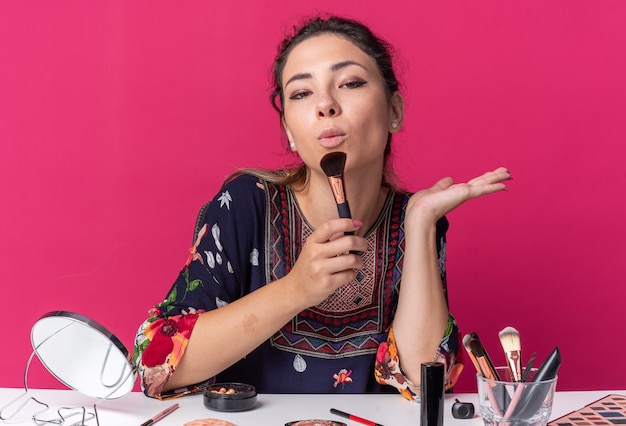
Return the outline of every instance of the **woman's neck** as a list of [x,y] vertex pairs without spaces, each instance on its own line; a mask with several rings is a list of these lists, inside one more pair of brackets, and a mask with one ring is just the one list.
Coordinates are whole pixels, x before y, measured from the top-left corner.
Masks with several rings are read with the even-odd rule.
[[[361,221],[363,225],[357,234],[362,235],[371,227],[378,217],[382,209],[389,190],[381,185],[380,173],[368,173],[363,176],[346,177],[344,184],[346,189],[346,194],[353,219]],[[338,217],[336,203],[326,176],[309,170],[308,180],[302,188],[293,191],[303,214],[310,225],[316,228],[324,222]]]

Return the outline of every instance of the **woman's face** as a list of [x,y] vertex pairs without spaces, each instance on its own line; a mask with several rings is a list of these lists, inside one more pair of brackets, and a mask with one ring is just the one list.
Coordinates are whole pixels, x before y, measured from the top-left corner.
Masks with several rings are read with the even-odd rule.
[[347,154],[346,170],[376,172],[382,173],[384,154],[388,133],[397,131],[392,122],[401,123],[403,109],[402,98],[398,92],[389,99],[386,93],[383,79],[375,60],[345,38],[332,34],[323,34],[304,40],[293,48],[286,61],[282,76],[284,125],[289,139],[306,165],[311,169],[321,171],[319,164],[321,158],[328,152],[342,151]]

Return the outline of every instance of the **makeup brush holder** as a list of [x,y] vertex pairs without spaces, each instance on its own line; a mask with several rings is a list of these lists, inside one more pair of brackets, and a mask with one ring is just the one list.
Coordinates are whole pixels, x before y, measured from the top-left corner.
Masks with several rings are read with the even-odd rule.
[[511,379],[509,367],[497,367],[496,370],[501,380],[499,381],[487,379],[479,374],[477,378],[480,414],[486,426],[546,426],[550,417],[556,385],[557,377],[549,380],[533,381],[534,370],[526,382],[516,382]]

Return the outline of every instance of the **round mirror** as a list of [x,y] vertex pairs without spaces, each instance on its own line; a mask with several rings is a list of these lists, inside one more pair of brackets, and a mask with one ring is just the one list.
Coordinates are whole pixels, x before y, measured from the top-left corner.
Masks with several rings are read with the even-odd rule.
[[114,399],[122,397],[132,391],[137,375],[131,354],[116,336],[96,322],[79,314],[62,311],[57,311],[43,315],[33,326],[31,332],[31,340],[34,351],[42,363],[52,375],[67,386],[87,396],[102,399]]

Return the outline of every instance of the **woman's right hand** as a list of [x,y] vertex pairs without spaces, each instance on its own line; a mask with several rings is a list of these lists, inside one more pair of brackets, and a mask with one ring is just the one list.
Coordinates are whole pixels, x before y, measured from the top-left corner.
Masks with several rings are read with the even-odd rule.
[[364,264],[361,256],[349,252],[365,252],[367,248],[367,241],[362,237],[354,235],[345,235],[345,232],[354,232],[362,226],[361,222],[350,219],[332,219],[322,224],[308,237],[296,262],[286,278],[290,280],[289,286],[294,290],[293,295],[300,303],[303,309],[318,305],[329,296],[338,288],[354,279],[356,274],[355,270],[362,268]]

